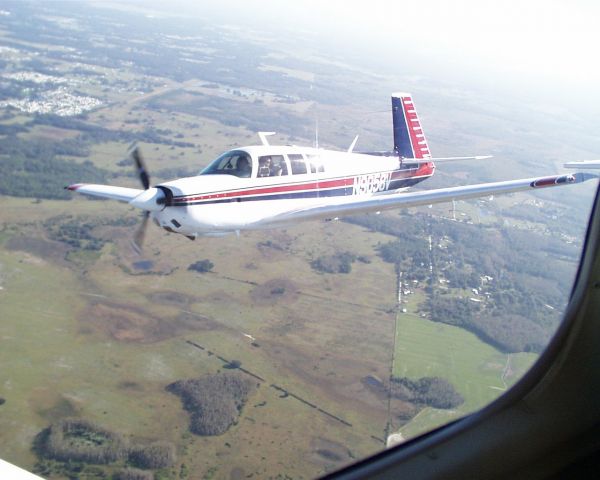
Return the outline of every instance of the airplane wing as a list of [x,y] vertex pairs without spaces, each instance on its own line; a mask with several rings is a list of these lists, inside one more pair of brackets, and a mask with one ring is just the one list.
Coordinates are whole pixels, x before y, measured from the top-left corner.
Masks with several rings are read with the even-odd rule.
[[565,163],[564,166],[566,168],[589,169],[600,169],[600,160],[587,160],[583,161],[577,161]]
[[141,194],[145,190],[105,185],[85,184],[75,184],[65,187],[65,189],[92,196],[111,199],[125,202],[129,202]]
[[0,460],[0,476],[3,478],[8,478],[14,480],[43,480],[42,478],[29,472],[1,459]]
[[304,208],[282,214],[273,218],[268,224],[284,224],[299,220],[337,217],[363,213],[380,211],[397,208],[405,208],[474,198],[492,195],[539,189],[579,183],[598,177],[598,175],[587,173],[575,173],[573,174],[557,175],[507,181],[411,192],[362,198],[357,196],[343,197],[338,202],[332,202],[330,197],[327,203]]

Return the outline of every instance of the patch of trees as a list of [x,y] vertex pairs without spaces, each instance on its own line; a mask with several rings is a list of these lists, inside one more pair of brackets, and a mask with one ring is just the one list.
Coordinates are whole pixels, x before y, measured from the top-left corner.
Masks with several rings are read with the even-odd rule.
[[63,188],[77,180],[84,179],[90,182],[105,183],[106,172],[96,167],[89,161],[81,163],[50,157],[27,158],[20,156],[4,157],[0,159],[0,194],[19,197],[31,197],[49,199],[72,199],[72,194]]
[[62,155],[76,157],[84,157],[89,155],[89,145],[81,137],[59,140],[53,140],[46,138],[29,138],[25,139],[12,134],[4,138],[0,145],[0,155],[4,155],[8,157],[23,157],[29,159],[41,159],[52,158],[58,155]]
[[180,397],[185,409],[191,414],[190,431],[195,434],[204,436],[221,435],[237,422],[238,417],[250,394],[254,392],[256,384],[250,379],[235,373],[220,373],[222,374],[209,375],[195,379],[181,380],[168,385],[165,390]]
[[351,273],[352,265],[356,260],[356,256],[350,252],[346,251],[347,252],[339,252],[332,255],[322,255],[311,262],[311,267],[319,272],[328,273]]
[[6,399],[2,397],[0,397],[0,406],[6,403]]
[[38,115],[27,125],[48,125],[58,128],[77,131],[81,133],[81,141],[88,143],[119,142],[127,143],[135,141],[175,146],[180,147],[195,147],[193,143],[172,140],[168,135],[173,135],[173,131],[148,127],[140,131],[118,130],[112,130],[89,123],[75,117],[69,117],[50,114]]
[[[466,298],[460,298],[443,295],[433,291],[427,301],[431,320],[460,327],[470,331],[486,342],[506,353],[524,352],[541,352],[549,339],[553,325],[543,326],[537,323],[529,317],[512,313],[508,313],[496,304],[490,311],[484,311],[481,305]],[[510,290],[499,294],[509,306],[512,299],[518,301],[518,297],[512,297]]]
[[392,380],[392,396],[415,404],[427,406],[440,409],[450,409],[455,408],[464,403],[464,398],[455,389],[451,383],[440,377],[424,377],[414,380],[404,377],[394,377]]
[[26,141],[14,136],[9,136],[0,142],[0,194],[21,197],[31,197],[51,199],[67,199],[72,198],[72,194],[63,188],[77,180],[101,183],[105,182],[108,172],[94,166],[90,161],[77,162],[61,159],[56,155],[84,156],[89,153],[84,146],[80,145],[76,140],[50,141],[37,140],[33,139]]
[[[477,335],[480,339],[506,353],[524,352],[541,352],[546,344],[554,328],[554,323],[535,322],[536,311],[522,315],[510,312],[515,308],[511,300],[517,302],[521,292],[515,293],[508,290],[496,294],[494,305],[484,308],[481,303],[477,303],[465,298],[459,298],[432,292],[427,303],[431,320],[456,326],[466,329]],[[530,302],[528,301],[516,304],[522,307]],[[506,303],[506,308],[502,307]]]
[[206,273],[211,271],[214,267],[214,263],[208,259],[204,259],[196,262],[188,266],[188,270],[195,271],[201,273]]
[[97,251],[101,249],[106,242],[102,239],[96,237],[91,233],[98,224],[82,218],[74,218],[68,217],[54,217],[45,223],[48,233],[50,239],[62,242],[74,248]]
[[[149,128],[136,132],[108,129],[91,124],[74,117],[63,117],[55,115],[38,115],[24,125],[0,125],[0,135],[5,135],[0,144],[0,194],[52,199],[70,199],[73,195],[64,190],[64,186],[80,180],[96,183],[106,183],[107,178],[114,175],[103,169],[96,167],[89,161],[75,162],[59,158],[60,156],[85,157],[90,155],[90,146],[96,143],[112,141],[130,143],[134,140],[180,147],[195,147],[191,143],[173,140],[164,136],[170,131]],[[41,138],[20,138],[17,134],[26,131],[33,125],[48,125],[58,128],[75,131],[81,133],[75,138],[56,140]],[[167,170],[160,173],[165,177],[175,177],[188,175],[193,172],[180,170],[174,171]]]
[[38,434],[35,445],[36,452],[41,456],[64,462],[71,461],[98,464],[106,464],[125,459],[128,453],[126,444],[121,436],[90,422],[79,419],[64,419],[52,425]]
[[127,468],[119,471],[113,476],[114,480],[153,480],[155,475],[151,472],[137,469],[138,468]]
[[169,467],[174,464],[176,457],[174,444],[165,442],[157,442],[147,445],[139,445],[131,447],[128,452],[128,459],[131,464],[136,467],[146,469],[157,469]]
[[422,239],[417,241],[414,237],[411,241],[403,240],[396,240],[383,244],[377,245],[377,253],[384,261],[394,264],[398,270],[410,272],[410,276],[417,280],[423,280],[429,277],[429,262],[430,260],[428,243]]
[[[119,434],[103,428],[92,422],[80,419],[64,419],[50,426],[39,433],[34,441],[34,452],[46,461],[40,461],[37,470],[41,473],[46,474],[68,470],[70,475],[74,468],[79,471],[83,470],[87,464],[105,465],[120,462],[124,462],[130,466],[137,467],[124,470],[126,476],[121,478],[153,478],[149,471],[143,474],[138,468],[149,470],[171,467],[176,461],[175,449],[174,445],[166,442],[156,442],[148,444],[135,444],[131,445]],[[55,465],[50,461],[60,462]]]

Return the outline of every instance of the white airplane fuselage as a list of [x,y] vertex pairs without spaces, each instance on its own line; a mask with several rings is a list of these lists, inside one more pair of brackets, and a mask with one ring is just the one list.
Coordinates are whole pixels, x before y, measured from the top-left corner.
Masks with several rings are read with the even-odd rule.
[[[433,175],[435,167],[432,162],[420,163],[394,156],[385,156],[343,152],[302,147],[261,145],[235,149],[223,155],[242,153],[251,158],[251,170],[248,177],[238,177],[235,169],[224,169],[219,173],[206,173],[206,169],[198,175],[160,184],[155,187],[168,190],[170,198],[160,210],[151,212],[153,219],[160,226],[168,230],[190,236],[223,234],[243,230],[266,228],[293,222],[293,213],[323,202],[324,198],[334,202],[349,197],[364,197],[397,193]],[[283,172],[274,175],[261,165],[265,158],[275,158],[283,163]],[[286,216],[288,221],[276,222],[279,216]]]

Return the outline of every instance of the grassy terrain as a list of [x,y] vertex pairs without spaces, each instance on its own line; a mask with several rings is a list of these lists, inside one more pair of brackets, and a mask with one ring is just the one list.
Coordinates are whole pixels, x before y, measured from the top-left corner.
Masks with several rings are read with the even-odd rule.
[[[106,202],[94,202],[81,198],[67,202],[44,201],[33,205],[29,199],[3,198],[6,213],[2,253],[2,337],[7,345],[0,354],[5,388],[0,393],[7,401],[2,410],[12,413],[10,422],[2,420],[2,444],[13,437],[20,439],[3,457],[29,467],[34,461],[27,447],[36,433],[54,419],[76,414],[118,431],[144,438],[162,438],[187,447],[181,458],[195,473],[223,465],[217,458],[227,454],[228,462],[252,474],[307,473],[305,458],[312,458],[309,470],[315,473],[377,450],[385,423],[385,404],[362,390],[361,378],[373,372],[383,377],[389,362],[393,316],[386,313],[395,288],[393,269],[373,255],[372,246],[383,236],[357,235],[360,228],[341,223],[320,224],[315,228],[302,228],[193,242],[150,228],[145,257],[173,273],[166,275],[129,274],[121,267],[136,261],[127,246],[128,228],[98,227],[97,235],[112,234],[114,241],[88,259],[76,251],[66,256],[57,244],[16,245],[9,240],[24,235],[43,237],[40,222],[63,213],[109,218],[129,212],[129,206],[106,211]],[[243,367],[265,379],[235,428],[220,438],[190,438],[186,433],[188,421],[176,397],[163,392],[164,386],[172,381],[218,371],[224,365],[215,355],[241,361]],[[308,263],[312,257],[338,248],[372,257],[370,264],[355,263],[351,275],[323,275],[313,272]],[[270,387],[272,382],[352,425],[343,424]],[[203,275],[186,270],[188,265],[204,257],[215,262],[215,272]],[[334,462],[314,453],[314,442],[323,442],[343,454]],[[247,460],[241,453],[248,449],[260,449],[265,460]],[[285,293],[280,297],[271,295],[271,285],[285,285]],[[188,339],[215,353],[211,356],[185,343]],[[281,246],[282,250],[260,247],[267,239]],[[284,466],[271,461],[283,454],[288,460]],[[196,319],[182,326],[181,313]],[[252,346],[245,333],[255,337],[259,347]],[[311,431],[313,435],[297,437],[297,431]],[[31,209],[28,224],[19,221]]]
[[522,353],[506,355],[478,339],[475,335],[460,328],[431,321],[412,314],[398,314],[397,321],[396,354],[393,372],[395,376],[418,378],[425,376],[439,376],[448,380],[465,399],[465,403],[454,411],[443,411],[427,408],[399,430],[405,438],[430,430],[454,418],[462,416],[486,405],[518,380],[530,367],[538,356],[534,354]]

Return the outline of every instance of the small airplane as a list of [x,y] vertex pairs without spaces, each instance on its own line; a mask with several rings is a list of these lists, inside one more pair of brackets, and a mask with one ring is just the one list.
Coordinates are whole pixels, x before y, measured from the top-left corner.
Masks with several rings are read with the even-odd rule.
[[436,162],[490,158],[486,156],[432,158],[411,94],[395,92],[392,96],[392,114],[394,147],[392,151],[354,152],[357,136],[346,152],[308,147],[270,145],[267,138],[272,132],[258,132],[262,144],[237,148],[226,152],[213,161],[196,176],[183,178],[151,186],[147,168],[137,147],[131,148],[130,153],[144,189],[77,183],[64,188],[83,194],[126,202],[144,211],[144,219],[134,236],[133,244],[137,251],[141,248],[149,218],[168,232],[179,233],[193,240],[200,236],[219,236],[249,230],[288,226],[304,220],[333,219],[346,215],[431,204],[520,191],[580,183],[598,176],[587,173],[576,173],[411,192],[405,192],[408,188],[433,176]]

